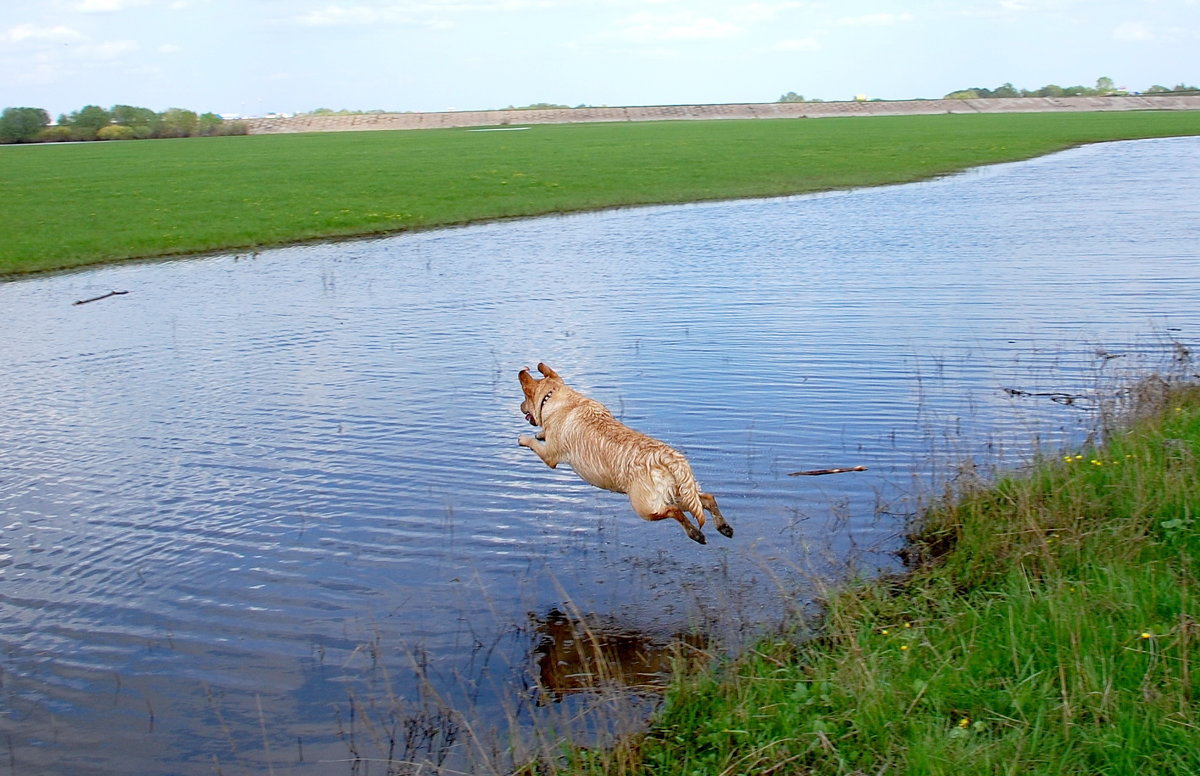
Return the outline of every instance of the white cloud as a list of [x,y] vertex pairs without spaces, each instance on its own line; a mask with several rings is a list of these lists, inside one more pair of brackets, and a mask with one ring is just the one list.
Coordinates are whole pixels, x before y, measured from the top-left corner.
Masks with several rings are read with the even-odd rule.
[[163,54],[175,54],[183,51],[182,47],[174,44],[163,44],[157,47],[157,52]]
[[1155,39],[1154,31],[1150,24],[1143,22],[1132,21],[1118,24],[1113,32],[1113,39],[1120,41],[1147,41]]
[[16,43],[26,42],[59,43],[68,43],[85,39],[85,35],[77,30],[61,25],[50,27],[41,27],[31,24],[23,24],[10,28],[0,35],[0,40]]
[[664,41],[712,40],[730,38],[742,32],[742,28],[735,24],[706,17],[698,17],[686,12],[663,15],[640,12],[628,18],[623,24],[621,33],[624,38],[639,42]]

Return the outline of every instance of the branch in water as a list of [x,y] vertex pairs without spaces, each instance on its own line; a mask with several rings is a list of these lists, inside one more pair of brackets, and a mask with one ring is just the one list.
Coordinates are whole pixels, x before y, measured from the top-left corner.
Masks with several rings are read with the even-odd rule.
[[119,295],[124,295],[130,293],[127,291],[115,291],[115,290],[105,294],[90,298],[77,301],[72,304],[75,306],[86,304]]
[[789,473],[788,476],[814,476],[852,472],[867,471],[867,466],[859,466],[844,468],[838,468],[820,469],[800,471]]

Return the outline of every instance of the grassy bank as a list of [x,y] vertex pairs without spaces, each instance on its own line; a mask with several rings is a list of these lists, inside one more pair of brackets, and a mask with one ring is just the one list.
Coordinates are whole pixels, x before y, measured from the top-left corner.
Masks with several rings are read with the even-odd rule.
[[678,679],[651,733],[612,751],[574,753],[572,773],[721,774],[1174,774],[1192,776],[1200,772],[1200,511],[1200,387],[1145,382],[1140,410],[1101,446],[1042,461],[1028,472],[988,484],[964,484],[929,512],[913,539],[918,568],[906,579],[871,583],[833,597],[817,641],[770,641],[723,670]]
[[779,195],[921,180],[978,165],[1024,159],[1084,143],[1133,138],[1200,134],[1200,112],[1132,112],[921,116],[801,120],[714,121],[536,126],[524,131],[482,132],[447,130],[315,134],[0,147],[0,275],[62,268],[124,259],[254,247],[321,238],[384,233],[485,220],[631,205]]

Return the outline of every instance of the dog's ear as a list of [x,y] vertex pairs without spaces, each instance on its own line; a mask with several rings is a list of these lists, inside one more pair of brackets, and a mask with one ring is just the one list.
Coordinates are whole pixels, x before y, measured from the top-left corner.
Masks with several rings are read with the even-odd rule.
[[540,382],[532,376],[528,368],[524,368],[519,373],[519,380],[523,389],[528,389]]
[[538,363],[538,371],[547,378],[561,379],[559,375],[550,367],[544,363]]

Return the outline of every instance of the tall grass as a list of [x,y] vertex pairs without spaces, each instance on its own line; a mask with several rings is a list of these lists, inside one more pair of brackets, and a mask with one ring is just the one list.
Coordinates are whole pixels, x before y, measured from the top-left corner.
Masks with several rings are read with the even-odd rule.
[[205,138],[148,142],[0,147],[0,274],[47,270],[131,258],[241,249],[312,239],[386,233],[476,221],[632,205],[791,194],[920,180],[984,164],[1024,159],[1084,143],[1133,138],[1200,134],[1200,112],[1132,112],[1116,113],[1020,114],[639,123],[536,126],[520,133],[435,130]]
[[1136,400],[1098,445],[1039,461],[1031,470],[995,481],[961,478],[913,529],[914,570],[902,579],[875,581],[830,596],[818,640],[772,639],[723,668],[677,678],[651,731],[611,750],[570,752],[565,770],[578,773],[680,774],[795,773],[848,774],[1200,774],[1200,707],[1196,685],[1200,647],[1200,385],[1153,380],[1138,385]]

